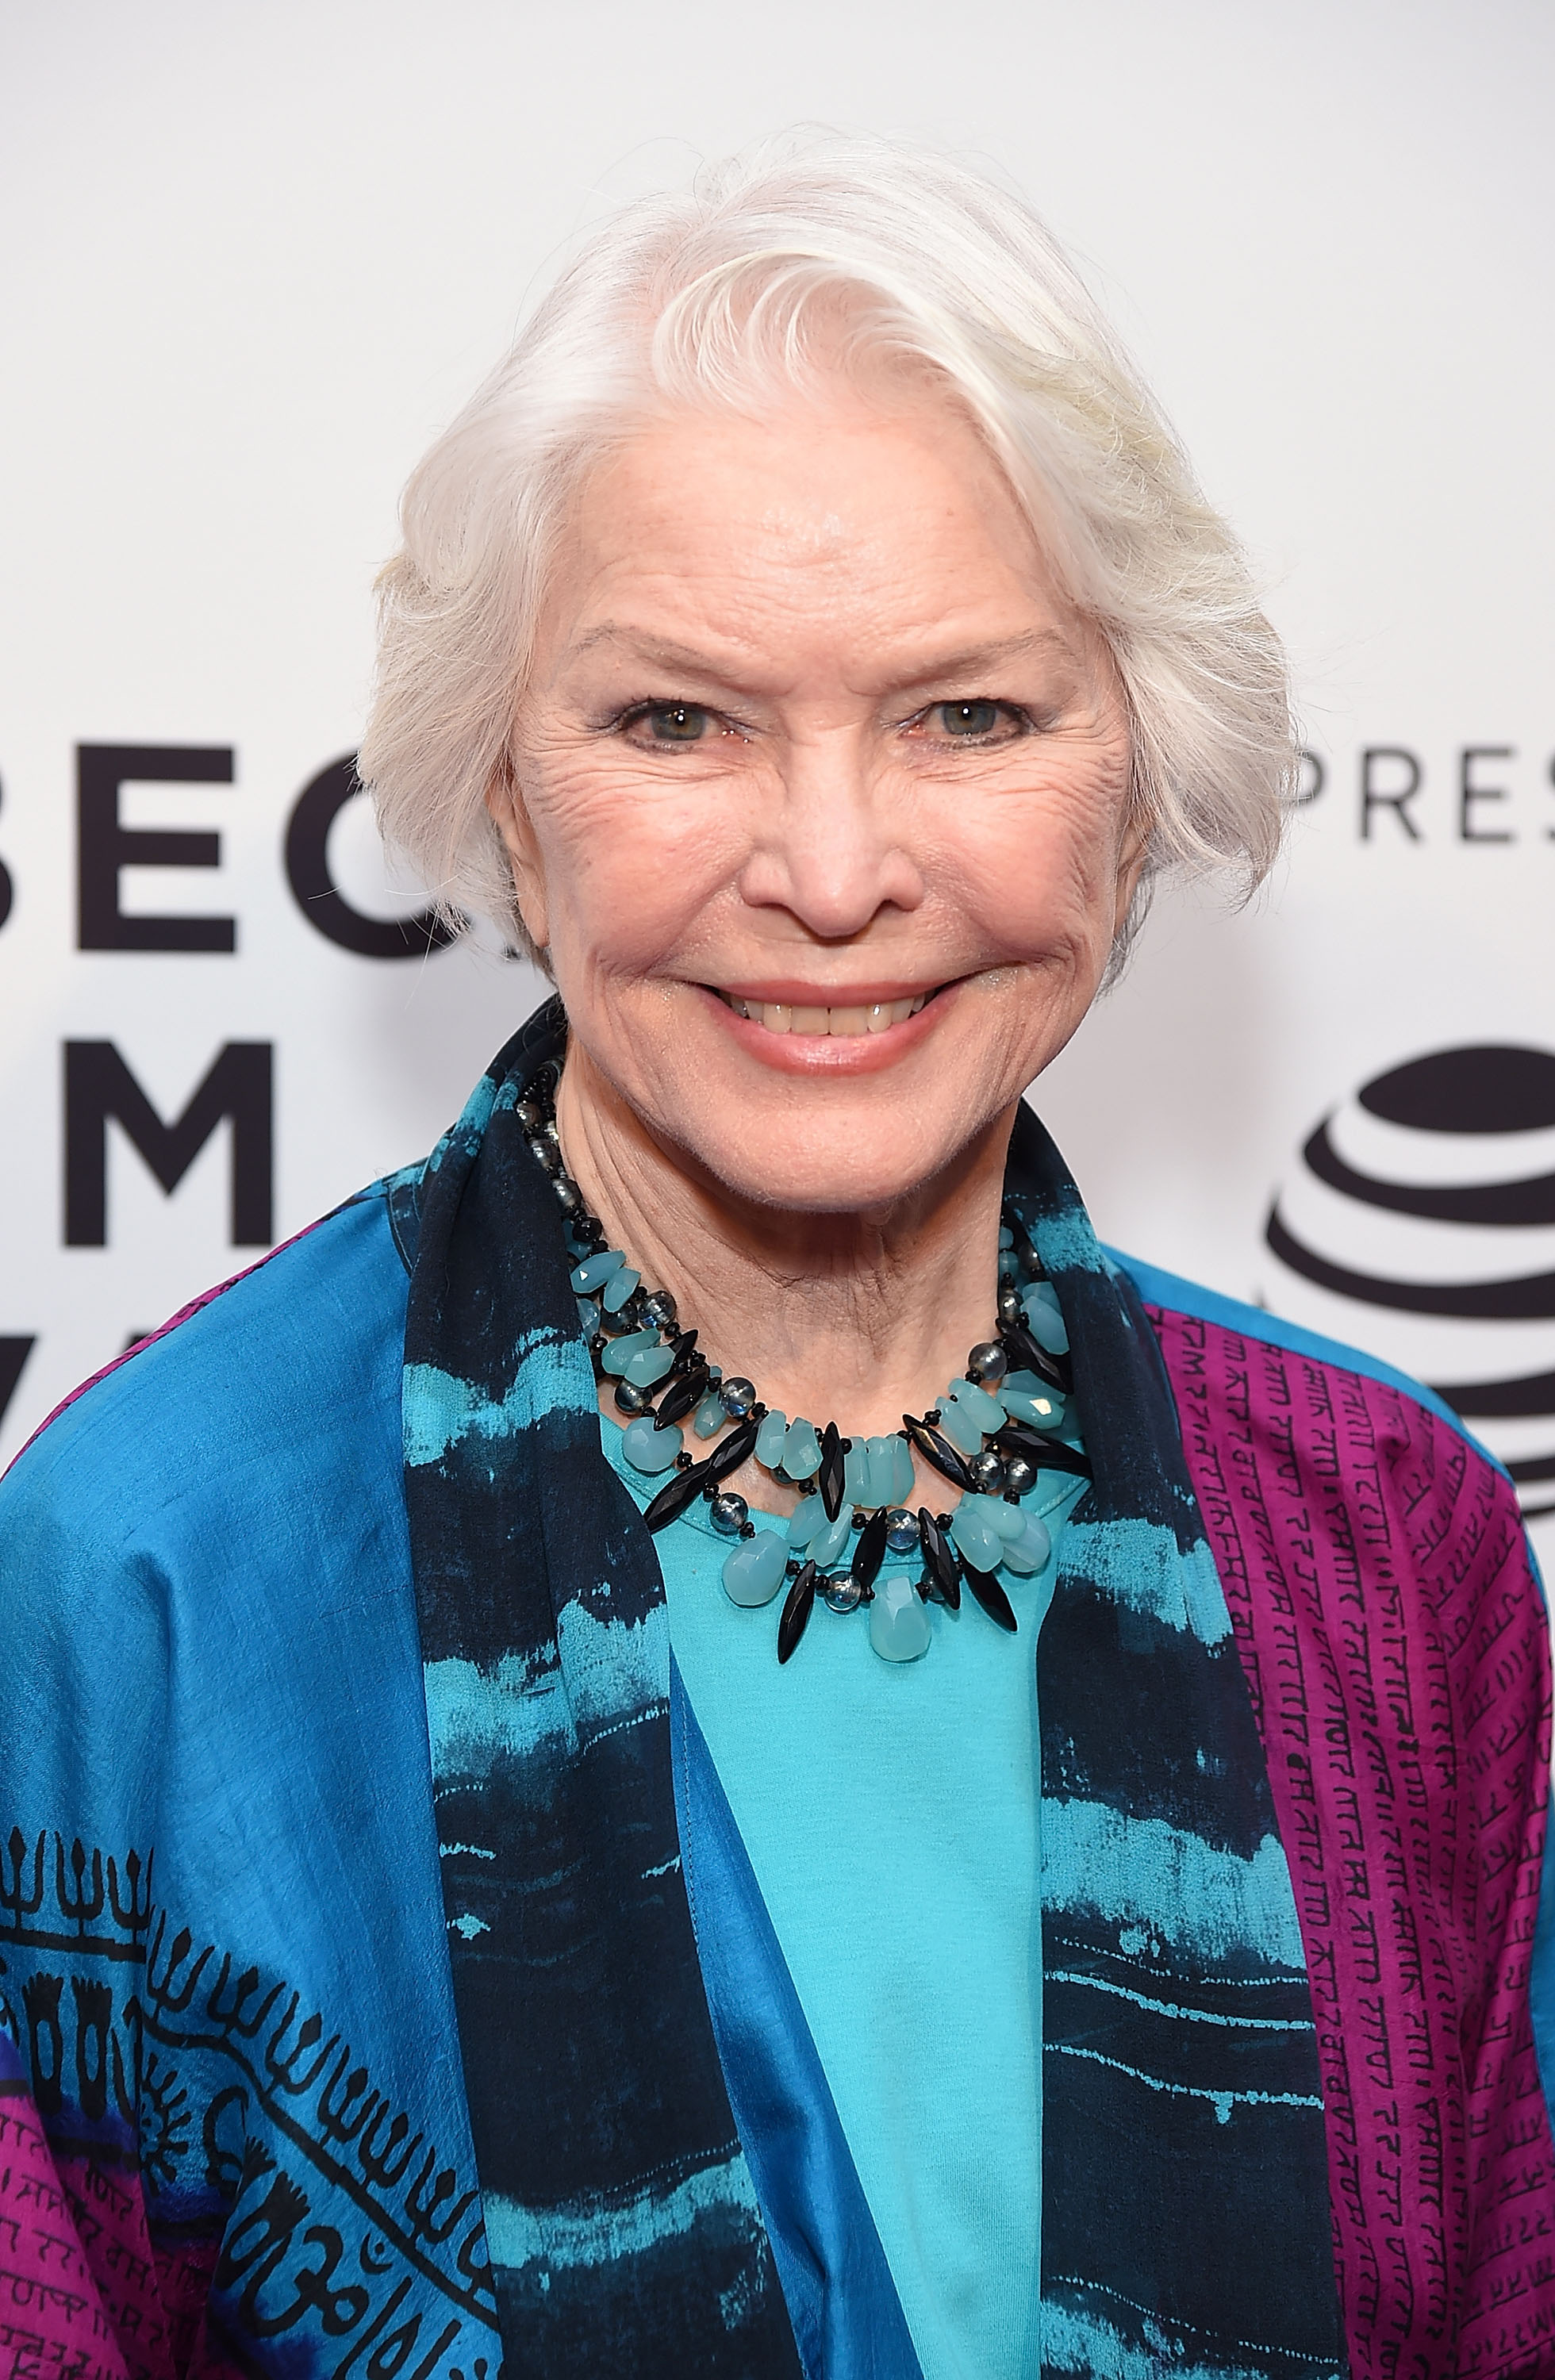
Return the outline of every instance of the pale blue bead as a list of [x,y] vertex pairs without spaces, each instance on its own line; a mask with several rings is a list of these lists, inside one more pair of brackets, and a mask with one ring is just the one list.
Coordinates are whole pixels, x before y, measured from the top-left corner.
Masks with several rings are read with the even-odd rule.
[[939,1426],[942,1433],[963,1454],[969,1455],[981,1451],[984,1434],[969,1415],[964,1411],[947,1392],[940,1403],[941,1421]]
[[892,1440],[895,1471],[891,1501],[906,1506],[916,1492],[916,1474],[911,1446],[905,1439],[899,1435]]
[[607,1250],[589,1257],[576,1267],[571,1277],[572,1286],[576,1293],[585,1296],[599,1288],[626,1263],[622,1251]]
[[1001,1388],[1001,1402],[1011,1418],[1025,1421],[1042,1430],[1055,1432],[1063,1427],[1065,1407],[1064,1399],[1044,1391],[1031,1394]]
[[981,1436],[990,1434],[998,1429],[1005,1417],[1002,1405],[976,1383],[960,1380],[953,1384],[949,1393],[954,1398],[957,1407],[968,1415]]
[[963,1505],[970,1505],[977,1515],[1003,1541],[1012,1541],[1019,1537],[1025,1525],[1026,1517],[1018,1506],[1010,1505],[1003,1498],[974,1495],[963,1497]]
[[660,1429],[650,1415],[642,1415],[628,1423],[623,1434],[623,1453],[627,1463],[640,1473],[651,1475],[671,1467],[682,1447],[682,1432],[677,1424]]
[[666,1377],[673,1367],[674,1359],[673,1349],[657,1342],[634,1353],[627,1364],[625,1378],[629,1383],[641,1388],[651,1387]]
[[601,1302],[606,1311],[614,1313],[624,1306],[640,1281],[640,1275],[624,1265],[613,1272],[601,1290]]
[[835,1521],[828,1524],[811,1538],[807,1551],[820,1570],[826,1570],[838,1562],[850,1543],[852,1536],[852,1505],[844,1502]]
[[900,1662],[914,1660],[927,1652],[932,1636],[928,1611],[912,1581],[896,1573],[878,1578],[869,1609],[869,1638],[872,1648],[881,1658]]
[[1051,1551],[1050,1533],[1037,1514],[1025,1515],[1021,1536],[1003,1547],[1003,1562],[1006,1567],[1018,1574],[1034,1574],[1046,1565]]
[[722,1428],[728,1418],[716,1393],[712,1392],[705,1396],[696,1408],[692,1419],[693,1431],[699,1439],[705,1439],[713,1436]]
[[757,1460],[770,1469],[777,1469],[783,1461],[788,1427],[786,1415],[780,1410],[770,1410],[759,1427],[754,1449]]
[[899,1440],[890,1437],[871,1437],[867,1443],[868,1467],[868,1491],[857,1500],[872,1507],[890,1506],[897,1501],[896,1480],[897,1473],[893,1449]]
[[997,1274],[1000,1281],[1010,1281],[1017,1278],[1020,1269],[1018,1260],[1012,1247],[1000,1251],[997,1261]]
[[814,1536],[826,1524],[824,1503],[818,1493],[802,1499],[787,1524],[787,1542],[791,1548],[808,1548]]
[[812,1424],[801,1416],[789,1426],[783,1456],[783,1468],[790,1478],[797,1482],[814,1476],[820,1465],[821,1456],[819,1437]]
[[580,1329],[585,1338],[591,1341],[597,1334],[600,1327],[600,1311],[596,1302],[587,1297],[579,1296],[575,1299]]
[[1023,1301],[1029,1330],[1039,1345],[1051,1354],[1067,1353],[1069,1342],[1058,1298],[1050,1282],[1036,1283],[1026,1294]]
[[844,1495],[854,1504],[868,1504],[869,1484],[868,1446],[863,1439],[854,1439],[844,1458]]
[[1012,1248],[1014,1245],[1014,1232],[1008,1225],[1001,1224],[998,1232],[998,1247],[1002,1250]]
[[1068,1353],[1069,1342],[1066,1327],[1061,1316],[1043,1306],[1032,1310],[1029,1325],[1032,1335],[1048,1353],[1057,1355]]
[[740,1544],[728,1555],[722,1568],[722,1584],[733,1602],[743,1607],[755,1608],[769,1603],[783,1585],[788,1548],[783,1534],[775,1530],[759,1528],[756,1536]]
[[956,1546],[971,1567],[984,1572],[997,1569],[1003,1555],[1003,1541],[983,1517],[964,1499],[952,1516],[951,1533]]
[[630,1360],[641,1351],[661,1346],[658,1331],[650,1330],[623,1335],[610,1342],[605,1348],[601,1359],[601,1366],[605,1373],[613,1377],[625,1377]]

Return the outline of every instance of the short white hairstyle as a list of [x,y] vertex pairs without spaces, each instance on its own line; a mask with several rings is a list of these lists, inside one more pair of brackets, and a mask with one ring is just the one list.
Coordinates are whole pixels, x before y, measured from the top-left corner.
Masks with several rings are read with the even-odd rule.
[[1180,445],[1122,345],[1051,235],[1021,200],[934,150],[881,139],[795,134],[699,172],[690,190],[638,200],[588,235],[500,363],[411,475],[402,504],[402,547],[381,574],[379,670],[359,764],[388,844],[407,858],[445,915],[472,908],[528,949],[488,795],[504,771],[552,557],[580,476],[656,410],[687,405],[758,408],[853,359],[928,373],[975,424],[1037,530],[1051,567],[1109,646],[1129,709],[1135,807],[1148,829],[1142,892],[1170,864],[1224,872],[1247,893],[1273,864],[1297,763],[1284,657],[1234,536],[1203,496]]

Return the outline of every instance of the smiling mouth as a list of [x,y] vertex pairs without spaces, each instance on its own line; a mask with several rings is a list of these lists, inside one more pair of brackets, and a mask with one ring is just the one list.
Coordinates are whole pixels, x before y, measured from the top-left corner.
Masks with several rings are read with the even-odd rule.
[[917,1014],[935,994],[927,992],[898,1000],[864,1005],[826,1006],[750,1002],[713,987],[717,996],[738,1015],[775,1034],[794,1033],[820,1037],[850,1038],[880,1034]]

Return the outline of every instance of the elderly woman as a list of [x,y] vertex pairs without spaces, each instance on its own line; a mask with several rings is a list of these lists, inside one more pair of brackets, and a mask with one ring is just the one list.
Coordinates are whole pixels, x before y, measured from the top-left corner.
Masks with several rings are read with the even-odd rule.
[[1555,2168],[1530,2019],[1548,1758],[1546,1621],[1506,1479],[1432,1397],[1374,1363],[1099,1249],[1073,1181],[1022,1095],[1078,1027],[1164,865],[1269,866],[1293,759],[1282,661],[1234,544],[1071,270],[1020,204],[930,154],[813,140],[719,172],[598,232],[412,481],[384,592],[380,686],[362,759],[388,832],[448,899],[500,917],[557,989],[500,1053],[442,1145],[176,1319],[53,1419],[5,1490],[0,2320],[15,2373],[422,2379],[613,2374],[867,2380],[1555,2374]]

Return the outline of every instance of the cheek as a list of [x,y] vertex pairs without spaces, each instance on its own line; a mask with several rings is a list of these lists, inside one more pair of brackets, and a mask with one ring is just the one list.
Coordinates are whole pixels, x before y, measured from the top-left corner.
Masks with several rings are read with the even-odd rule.
[[698,788],[634,784],[629,772],[583,763],[536,771],[528,803],[544,877],[554,960],[572,961],[601,974],[627,976],[648,972],[671,954],[694,947],[708,912],[737,874],[742,856],[719,802]]
[[1061,772],[1009,800],[968,802],[961,811],[956,832],[942,844],[947,881],[959,882],[962,897],[982,927],[1011,959],[1080,958],[1100,940],[1111,944],[1126,795],[1126,765],[1109,754]]

